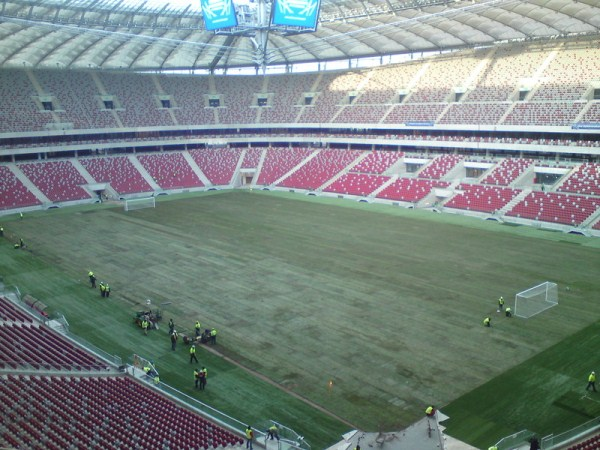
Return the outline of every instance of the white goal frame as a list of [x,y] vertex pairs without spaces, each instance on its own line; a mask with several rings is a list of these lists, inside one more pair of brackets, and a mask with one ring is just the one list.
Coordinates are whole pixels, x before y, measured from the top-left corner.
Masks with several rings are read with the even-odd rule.
[[516,294],[515,299],[515,316],[523,318],[530,318],[554,306],[558,305],[558,287],[556,283],[550,282],[548,281]]
[[147,208],[155,208],[156,203],[155,201],[155,197],[151,197],[135,198],[129,199],[125,199],[124,206],[124,211],[130,211]]

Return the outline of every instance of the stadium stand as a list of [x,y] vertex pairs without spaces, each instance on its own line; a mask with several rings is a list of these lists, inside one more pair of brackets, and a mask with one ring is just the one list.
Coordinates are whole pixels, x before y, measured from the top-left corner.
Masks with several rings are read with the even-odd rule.
[[88,183],[75,167],[71,161],[63,160],[65,161],[51,161],[36,163],[30,163],[18,164],[18,167],[37,188],[49,199],[54,202],[62,202],[78,200],[91,199],[91,195],[80,186]]
[[269,150],[266,155],[258,180],[256,184],[263,185],[270,185],[274,183],[280,178],[312,154],[314,150],[309,148],[293,147],[291,148],[274,148]]
[[122,156],[114,157],[102,157],[79,159],[80,162],[96,182],[103,183],[105,182],[110,183],[111,187],[119,194],[127,194],[147,192],[151,192],[152,188],[146,181],[134,165],[129,161],[128,157]]
[[515,158],[513,159],[504,159],[480,182],[484,184],[491,184],[508,186],[533,164],[532,160],[520,158]]
[[215,124],[214,108],[209,108],[203,94],[209,92],[209,82],[207,77],[169,76],[160,76],[159,81],[166,94],[172,96],[173,103],[171,108],[179,125],[192,125]]
[[15,176],[8,166],[0,165],[0,209],[10,209],[27,207],[42,204],[30,190]]
[[136,156],[139,161],[162,189],[174,189],[203,187],[204,185],[185,159],[181,152],[140,155]]
[[244,159],[242,163],[241,168],[257,168],[260,161],[261,156],[263,152],[263,148],[249,148],[246,152]]
[[504,207],[522,191],[509,188],[490,186],[461,184],[457,188],[460,192],[453,196],[449,201],[444,204],[444,207],[451,208],[489,213],[496,213]]
[[389,180],[389,177],[378,175],[354,173],[347,173],[338,178],[330,185],[325,188],[324,191],[333,192],[351,195],[363,196],[367,196],[383,185],[383,184]]
[[436,104],[408,104],[396,105],[393,108],[385,118],[384,123],[391,124],[399,124],[415,122],[423,122],[434,123],[446,107],[446,105],[442,103],[438,103]]
[[55,112],[59,115],[61,122],[72,123],[74,128],[82,129],[101,128],[114,128],[118,126],[111,111],[104,108],[99,97],[100,93],[97,89],[90,74],[75,72],[70,75],[70,83],[64,83],[64,74],[61,72],[44,70],[34,72],[35,76],[44,89],[46,94],[50,94],[57,99],[61,107],[61,111]]
[[158,97],[158,92],[153,82],[152,77],[148,75],[142,76],[133,74],[123,73],[115,74],[103,72],[98,72],[98,76],[107,91],[107,93],[115,97],[115,101],[118,106],[117,112],[124,126],[129,127],[159,126],[174,125],[173,121],[167,110],[159,109],[160,103]]
[[[0,131],[5,132],[33,131],[42,130],[47,123],[52,123],[53,119],[50,111],[43,111],[41,103],[37,104],[32,97],[38,95],[28,78],[26,72],[19,70],[0,70],[0,98],[2,98],[2,102],[0,102],[0,111],[2,114],[2,120],[0,120]],[[18,110],[18,114],[14,113]]]
[[397,151],[373,151],[368,153],[368,155],[357,164],[351,168],[350,172],[376,174],[383,174],[395,164],[404,156],[403,152]]
[[106,449],[129,448],[227,448],[242,444],[241,438],[194,413],[181,407],[160,394],[125,376],[83,377],[60,375],[0,375],[0,402],[5,413],[2,422],[5,429],[0,438],[0,443],[17,448],[29,448],[35,444],[50,449],[75,448],[101,448]]
[[322,150],[313,158],[301,166],[296,171],[279,183],[279,186],[310,190],[316,190],[328,180],[332,178],[361,155],[361,151],[330,149],[332,150]]
[[294,123],[304,103],[304,94],[308,94],[312,86],[316,79],[314,75],[307,74],[301,77],[290,75],[278,75],[267,78],[268,86],[268,91],[273,94],[272,99],[272,103],[267,107],[261,109],[261,123]]
[[437,157],[422,170],[421,170],[419,174],[419,178],[440,179],[450,172],[464,157],[460,155],[442,155]]
[[219,123],[224,124],[238,124],[242,123],[249,124],[256,122],[259,108],[254,95],[261,92],[264,79],[263,77],[243,77],[243,83],[239,77],[218,76],[214,78],[216,90],[222,96],[224,104],[222,108],[218,108]]
[[436,187],[445,188],[451,184],[444,181],[434,180],[428,180],[412,178],[399,178],[392,183],[377,194],[376,197],[382,199],[403,201],[406,202],[417,202],[423,199]]
[[241,149],[233,148],[216,148],[214,149],[192,150],[189,152],[193,159],[213,185],[230,185],[241,154]]
[[596,195],[600,196],[600,164],[584,163],[557,189],[558,191],[585,194]]
[[572,124],[584,106],[585,102],[566,102],[541,102],[535,103],[529,102],[516,104],[507,116],[503,123],[515,125],[524,124],[550,126],[566,126]]
[[574,226],[578,226],[583,222],[600,207],[600,198],[594,198],[587,196],[561,194],[548,192],[532,192],[507,213],[507,215],[517,217],[553,223],[559,223]]

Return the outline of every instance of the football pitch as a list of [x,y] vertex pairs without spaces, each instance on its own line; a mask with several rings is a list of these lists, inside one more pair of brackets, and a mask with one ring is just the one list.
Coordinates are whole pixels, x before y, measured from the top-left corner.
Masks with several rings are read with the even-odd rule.
[[[175,197],[157,202],[157,208],[126,212],[121,207],[105,205],[67,208],[0,219],[6,231],[1,244],[0,273],[5,283],[15,285],[67,316],[73,332],[126,361],[135,352],[156,362],[162,380],[242,421],[257,425],[272,418],[303,434],[314,450],[338,442],[341,434],[353,428],[370,431],[400,429],[421,418],[428,403],[437,405],[450,415],[448,434],[485,449],[500,437],[526,428],[542,435],[559,432],[600,415],[600,398],[584,398],[587,373],[600,369],[600,357],[596,350],[600,311],[600,240],[396,207],[272,192],[225,191]],[[166,329],[168,318],[173,318],[179,331],[191,330],[195,321],[219,330],[216,354],[199,348],[200,363],[209,369],[207,392],[194,392],[192,372],[184,345],[172,353]],[[559,284],[559,305],[529,319],[507,318],[496,312],[496,300],[502,295],[512,307],[516,293],[547,280]],[[162,328],[146,336],[132,324],[133,313],[146,308],[146,298],[163,308]],[[113,288],[108,301],[89,287],[86,274],[91,269]],[[29,247],[24,251],[11,249],[20,236]],[[492,316],[492,328],[482,327],[483,317]]]

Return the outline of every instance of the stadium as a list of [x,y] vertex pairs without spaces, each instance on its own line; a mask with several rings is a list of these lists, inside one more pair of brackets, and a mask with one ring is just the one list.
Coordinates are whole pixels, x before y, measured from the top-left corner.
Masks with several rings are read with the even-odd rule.
[[[521,449],[600,449],[600,399],[592,382],[600,364],[595,347],[599,330],[600,250],[600,4],[592,0],[203,0],[197,3],[149,0],[5,0],[0,19],[0,449],[245,449],[358,449],[418,450]],[[195,372],[207,367],[206,388],[199,390]],[[277,426],[278,439],[268,439],[271,426]]]

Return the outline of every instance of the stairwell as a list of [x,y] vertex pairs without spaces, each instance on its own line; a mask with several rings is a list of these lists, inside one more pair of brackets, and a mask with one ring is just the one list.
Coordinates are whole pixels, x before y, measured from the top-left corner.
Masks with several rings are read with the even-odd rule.
[[275,186],[280,183],[295,172],[296,171],[305,164],[307,163],[314,158],[319,154],[321,150],[315,150],[307,157],[282,176],[274,181],[271,185],[271,186]]
[[352,167],[353,167],[369,156],[370,152],[365,152],[339,172],[332,178],[325,183],[316,190],[318,191],[322,191],[324,190],[344,175],[348,173]]
[[529,194],[534,190],[531,188],[525,188],[518,194],[502,208],[498,212],[498,216],[504,216],[508,212],[514,208],[517,204],[526,198],[528,194]]

